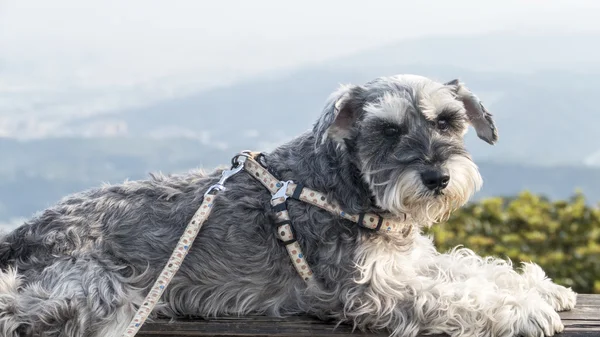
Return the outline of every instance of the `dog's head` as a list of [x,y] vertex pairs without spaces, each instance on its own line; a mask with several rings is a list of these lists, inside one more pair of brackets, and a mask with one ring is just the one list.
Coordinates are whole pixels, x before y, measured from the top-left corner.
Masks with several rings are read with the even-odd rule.
[[483,106],[478,98],[456,79],[447,83],[439,83],[424,77],[412,75],[379,78],[362,86],[349,85],[341,88],[331,96],[320,119],[314,127],[316,147],[335,145],[342,151],[347,152],[361,172],[364,180],[369,186],[378,207],[395,214],[406,213],[419,220],[429,223],[443,220],[455,209],[465,204],[482,185],[482,180],[477,167],[466,150],[463,139],[469,125],[473,126],[480,138],[491,144],[497,142],[497,131],[491,115]]

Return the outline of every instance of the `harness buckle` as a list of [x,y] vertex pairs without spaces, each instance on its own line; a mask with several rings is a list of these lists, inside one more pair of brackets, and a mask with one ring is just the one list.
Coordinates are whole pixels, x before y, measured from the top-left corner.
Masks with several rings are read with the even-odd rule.
[[272,196],[271,200],[274,200],[278,198],[284,198],[284,200],[287,200],[288,198],[287,194],[286,194],[288,186],[291,182],[292,184],[294,182],[290,180],[286,181],[281,181],[277,183],[277,187],[279,187],[279,189]]
[[250,155],[247,153],[243,152],[240,154],[236,155],[232,161],[232,166],[230,169],[222,171],[221,177],[219,181],[215,184],[211,186],[207,190],[204,195],[205,197],[212,194],[212,192],[217,191],[222,191],[226,189],[224,185],[227,179],[243,170],[245,162]]

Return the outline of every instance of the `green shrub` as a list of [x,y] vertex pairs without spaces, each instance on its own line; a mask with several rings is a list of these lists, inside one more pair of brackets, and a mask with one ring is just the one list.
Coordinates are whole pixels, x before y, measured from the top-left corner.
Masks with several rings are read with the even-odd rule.
[[570,287],[581,293],[600,293],[600,208],[587,205],[584,196],[577,192],[569,201],[551,201],[528,192],[524,192],[515,198],[489,198],[470,204],[458,211],[445,223],[433,226],[430,231],[434,236],[438,250],[445,251],[459,245],[467,247],[484,256],[495,256],[512,259],[515,267],[519,267],[519,262],[534,262],[540,265],[555,282]]

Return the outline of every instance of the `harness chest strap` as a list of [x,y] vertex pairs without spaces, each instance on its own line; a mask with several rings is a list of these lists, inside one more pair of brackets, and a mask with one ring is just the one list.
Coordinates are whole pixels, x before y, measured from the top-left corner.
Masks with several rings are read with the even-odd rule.
[[306,261],[305,255],[303,253],[299,244],[296,240],[289,215],[286,205],[286,197],[276,197],[271,200],[272,209],[274,210],[277,229],[277,238],[282,241],[285,246],[292,263],[300,277],[306,282],[308,282],[313,278],[313,273]]
[[[127,337],[135,336],[150,314],[185,258],[201,227],[208,217],[212,208],[217,193],[225,188],[223,184],[228,178],[244,169],[262,183],[274,196],[271,201],[271,206],[275,212],[278,238],[284,243],[294,266],[304,281],[308,282],[313,278],[313,273],[308,265],[299,245],[295,238],[285,200],[289,197],[309,203],[357,223],[363,227],[386,232],[400,232],[405,237],[412,231],[412,225],[406,223],[407,216],[401,221],[386,219],[376,214],[366,213],[355,215],[347,214],[336,204],[327,202],[326,196],[318,192],[305,188],[300,184],[279,181],[254,159],[257,154],[246,153],[235,157],[237,161],[231,169],[222,172],[222,176],[218,183],[212,186],[205,192],[203,202],[186,227],[173,252],[160,274],[122,336]],[[284,193],[282,197],[278,195],[280,190]]]
[[259,154],[250,154],[243,168],[263,184],[272,194],[271,204],[275,217],[277,229],[277,237],[285,246],[292,263],[298,273],[305,282],[310,282],[313,277],[313,273],[306,261],[306,257],[296,239],[287,208],[287,201],[288,197],[308,203],[326,210],[372,230],[388,232],[401,232],[403,236],[407,236],[412,229],[412,225],[406,224],[407,216],[405,216],[402,222],[386,219],[376,214],[364,213],[357,215],[348,214],[342,211],[339,205],[328,202],[327,197],[319,192],[304,188],[302,184],[297,184],[291,181],[279,181],[264,167],[255,159]]
[[[366,228],[384,232],[400,232],[403,236],[407,236],[411,231],[413,226],[410,222],[409,216],[405,214],[401,219],[387,219],[377,214],[372,213],[350,214],[343,211],[340,206],[333,202],[329,202],[326,195],[305,187],[301,184],[295,183],[290,181],[286,183],[287,187],[285,194],[287,197],[311,204],[328,211],[341,217],[356,223],[361,226]],[[281,188],[285,185],[277,179],[264,167],[254,159],[258,154],[253,153],[246,161],[244,168],[247,171],[256,179],[262,183],[273,195]]]

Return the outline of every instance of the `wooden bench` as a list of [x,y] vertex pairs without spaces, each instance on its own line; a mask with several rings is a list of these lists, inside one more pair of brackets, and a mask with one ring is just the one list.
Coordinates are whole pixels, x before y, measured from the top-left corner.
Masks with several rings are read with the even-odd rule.
[[[174,336],[284,336],[292,337],[299,336],[388,336],[384,333],[370,333],[352,332],[351,327],[342,325],[335,328],[335,324],[319,321],[312,318],[301,316],[290,317],[282,319],[272,318],[261,316],[233,318],[222,318],[206,320],[179,320],[172,322],[160,320],[146,323],[137,336],[141,337]],[[572,311],[559,313],[566,328],[560,337],[600,336],[600,295],[579,295],[576,308]]]

